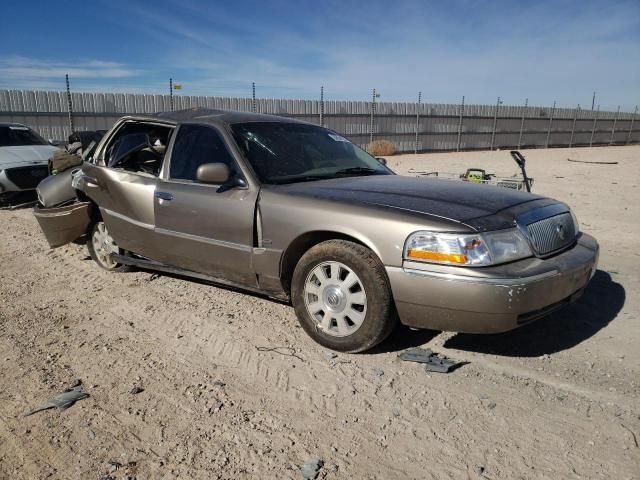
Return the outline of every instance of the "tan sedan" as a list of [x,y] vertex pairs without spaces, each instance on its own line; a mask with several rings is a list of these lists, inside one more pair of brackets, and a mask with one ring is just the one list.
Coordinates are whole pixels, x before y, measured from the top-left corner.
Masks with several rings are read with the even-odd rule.
[[108,132],[72,182],[79,198],[70,204],[51,208],[36,208],[35,214],[52,247],[84,239],[97,265],[116,272],[133,267],[177,273],[292,302],[301,325],[318,343],[336,350],[352,352],[367,350],[385,339],[398,321],[413,327],[481,333],[505,331],[530,322],[575,300],[595,273],[599,246],[593,237],[581,232],[574,215],[566,204],[532,194],[490,186],[397,176],[373,157],[331,130],[291,119],[246,113],[196,109],[147,117],[124,117]]

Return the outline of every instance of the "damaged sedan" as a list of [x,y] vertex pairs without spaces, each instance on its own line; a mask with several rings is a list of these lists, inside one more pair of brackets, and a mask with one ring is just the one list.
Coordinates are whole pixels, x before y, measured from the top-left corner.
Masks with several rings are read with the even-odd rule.
[[575,215],[567,205],[549,198],[491,186],[398,176],[375,158],[331,130],[296,120],[267,115],[198,109],[140,117],[124,117],[116,123],[72,177],[75,199],[52,207],[36,206],[35,215],[52,248],[74,241],[86,241],[90,255],[102,269],[121,272],[132,267],[174,273],[291,302],[302,327],[317,342],[331,349],[349,352],[365,351],[387,338],[398,321],[411,327],[477,333],[501,332],[520,327],[576,300],[596,271],[599,246],[594,238],[580,231]]

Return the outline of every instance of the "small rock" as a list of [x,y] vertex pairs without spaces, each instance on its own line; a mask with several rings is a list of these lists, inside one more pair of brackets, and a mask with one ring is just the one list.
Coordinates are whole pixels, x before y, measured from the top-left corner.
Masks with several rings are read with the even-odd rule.
[[304,480],[312,480],[316,479],[319,471],[324,464],[324,460],[317,458],[309,458],[304,464],[300,471]]
[[135,395],[140,393],[144,392],[144,388],[143,388],[139,386],[135,386],[131,389],[130,393]]
[[483,466],[475,466],[475,473],[479,476],[483,476],[485,469]]
[[329,359],[333,359],[337,357],[337,354],[333,352],[329,351],[330,352],[325,352],[325,356]]
[[373,368],[372,371],[373,374],[379,377],[383,376],[384,375],[384,371],[381,369],[377,368]]
[[217,413],[222,409],[224,405],[222,401],[217,400],[213,402],[213,403],[208,409],[208,413],[210,414]]

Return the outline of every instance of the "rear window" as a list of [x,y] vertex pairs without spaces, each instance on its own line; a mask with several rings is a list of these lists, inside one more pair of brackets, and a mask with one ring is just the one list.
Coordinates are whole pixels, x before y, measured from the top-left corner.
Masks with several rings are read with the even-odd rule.
[[23,126],[0,126],[0,147],[36,145],[47,145],[48,143],[32,130]]

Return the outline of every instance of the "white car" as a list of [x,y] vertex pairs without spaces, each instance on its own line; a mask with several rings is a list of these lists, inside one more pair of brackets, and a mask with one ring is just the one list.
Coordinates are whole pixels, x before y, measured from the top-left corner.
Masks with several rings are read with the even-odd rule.
[[28,127],[24,125],[15,123],[0,123],[0,204],[11,202],[25,192],[33,191],[41,180],[48,176],[48,160],[57,149]]

